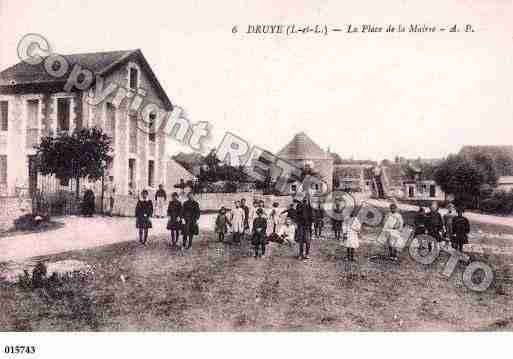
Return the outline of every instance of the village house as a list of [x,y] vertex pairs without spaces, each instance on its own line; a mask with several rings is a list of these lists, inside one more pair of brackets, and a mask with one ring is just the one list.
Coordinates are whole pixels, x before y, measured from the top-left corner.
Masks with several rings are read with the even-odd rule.
[[[54,136],[63,132],[70,132],[78,128],[95,126],[103,129],[112,138],[113,154],[113,163],[106,177],[114,183],[118,195],[125,195],[145,188],[153,190],[163,183],[168,188],[172,187],[176,178],[169,178],[170,172],[167,168],[169,161],[166,151],[166,139],[162,131],[141,131],[137,113],[130,108],[131,100],[125,97],[116,107],[115,92],[96,106],[89,105],[85,97],[95,89],[81,91],[74,88],[68,93],[63,90],[69,73],[59,78],[51,76],[46,72],[43,63],[36,65],[21,62],[0,73],[0,193],[6,196],[12,196],[21,188],[25,188],[32,192],[39,187],[34,146],[38,144],[42,136]],[[70,71],[76,65],[91,70],[95,75],[104,78],[103,89],[113,83],[133,94],[137,92],[145,94],[141,109],[148,103],[153,103],[163,110],[171,111],[173,106],[145,58],[140,50],[130,50],[68,55],[63,56],[69,64]]]
[[301,181],[294,181],[289,184],[287,193],[308,192],[315,194],[321,191],[331,191],[333,182],[333,157],[326,151],[325,151],[303,132],[295,135],[291,141],[278,153],[277,157],[281,158],[288,161],[299,168],[304,169],[313,174],[319,180],[304,181],[308,183],[310,188],[303,188]]

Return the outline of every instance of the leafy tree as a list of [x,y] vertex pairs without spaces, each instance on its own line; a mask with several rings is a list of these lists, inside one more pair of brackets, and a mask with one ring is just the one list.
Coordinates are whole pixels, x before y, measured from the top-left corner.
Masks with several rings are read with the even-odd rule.
[[101,178],[105,172],[112,160],[111,151],[111,138],[100,129],[94,127],[75,130],[72,134],[63,133],[56,137],[43,137],[40,144],[36,148],[36,152],[39,162],[39,170],[44,175],[55,175],[62,183],[66,183],[71,179],[76,179],[76,193],[78,197],[80,179],[87,177],[93,181]]
[[489,172],[489,168],[479,161],[470,160],[462,156],[455,155],[451,155],[438,166],[434,173],[435,180],[441,187],[444,192],[453,194],[457,202],[474,208],[479,206],[480,191],[483,185],[494,179]]

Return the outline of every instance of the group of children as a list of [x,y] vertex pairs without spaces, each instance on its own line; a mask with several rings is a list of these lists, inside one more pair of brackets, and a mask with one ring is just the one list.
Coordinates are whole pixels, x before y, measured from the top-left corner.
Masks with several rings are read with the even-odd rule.
[[[463,251],[463,245],[468,243],[468,236],[470,229],[469,220],[463,216],[464,210],[462,206],[456,207],[452,204],[447,205],[447,213],[442,217],[439,211],[437,202],[432,202],[429,213],[422,207],[420,207],[415,217],[414,226],[415,224],[415,236],[423,234],[427,234],[433,238],[438,242],[444,241],[455,249],[461,252]],[[431,251],[431,243],[429,243],[429,248]]]
[[[267,242],[274,242],[291,246],[294,242],[298,242],[298,258],[304,260],[309,259],[310,241],[313,236],[320,238],[324,227],[325,212],[320,203],[314,208],[311,204],[309,199],[305,197],[304,201],[294,200],[287,209],[281,210],[277,202],[273,203],[272,208],[266,208],[263,200],[254,200],[252,209],[246,206],[245,198],[234,202],[234,207],[230,209],[223,207],[219,210],[215,223],[215,231],[220,242],[227,242],[227,234],[231,232],[231,242],[239,243],[247,234],[253,245],[255,258],[259,258],[265,255]],[[342,217],[332,216],[331,222],[335,235],[335,239],[340,241],[347,249],[347,258],[352,261],[354,260],[355,249],[359,247],[359,234],[361,230],[361,223],[354,212],[345,222]],[[336,200],[334,210],[335,212],[343,206]]]
[[[183,238],[183,248],[187,249],[191,248],[193,237],[199,233],[198,221],[201,215],[199,204],[194,198],[192,192],[188,192],[186,201],[181,202],[178,198],[178,194],[174,191],[168,204],[167,212],[168,222],[166,227],[170,232],[170,242],[171,246],[176,246],[180,233]],[[148,231],[152,226],[151,218],[154,214],[153,202],[148,197],[148,190],[143,190],[139,199],[136,205],[135,213],[136,221],[136,227],[138,230],[138,239],[141,244],[146,244],[148,237]],[[157,208],[165,206],[165,203],[161,203],[157,202]],[[156,218],[163,217],[163,214],[158,214]]]
[[[234,208],[229,209],[221,206],[215,222],[215,231],[220,242],[226,242],[228,232],[232,232],[232,237],[231,241],[238,244],[249,233],[254,250],[255,258],[260,258],[265,255],[266,246],[269,241],[286,241],[291,244],[289,236],[292,227],[290,222],[284,224],[285,230],[280,231],[280,219],[279,204],[275,202],[270,210],[265,208],[264,201],[255,200],[252,208],[247,207],[245,199],[234,202]],[[277,233],[283,232],[282,235]]]

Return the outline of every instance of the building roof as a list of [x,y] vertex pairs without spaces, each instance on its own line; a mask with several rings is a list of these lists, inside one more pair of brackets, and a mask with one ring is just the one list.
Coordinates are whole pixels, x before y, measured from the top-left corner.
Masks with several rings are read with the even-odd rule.
[[67,73],[61,77],[55,77],[48,74],[44,67],[44,61],[36,65],[31,65],[23,61],[0,72],[0,89],[4,92],[17,92],[29,88],[36,88],[42,90],[49,88],[56,90],[61,90],[73,68],[77,64],[84,68],[91,70],[95,75],[106,76],[120,66],[130,60],[137,61],[148,76],[166,106],[166,110],[171,110],[172,106],[171,102],[142,53],[140,49],[132,50],[101,52],[62,55],[69,64],[69,69]]
[[326,152],[303,132],[299,132],[301,133],[296,134],[293,138],[282,150],[278,152],[278,157],[285,159],[292,160],[315,159],[332,159],[332,157],[327,155]]
[[176,183],[170,183],[171,186],[173,186],[180,183],[180,179],[182,179],[186,182],[189,180],[197,179],[194,175],[173,159],[169,157],[167,164],[167,175],[169,180]]

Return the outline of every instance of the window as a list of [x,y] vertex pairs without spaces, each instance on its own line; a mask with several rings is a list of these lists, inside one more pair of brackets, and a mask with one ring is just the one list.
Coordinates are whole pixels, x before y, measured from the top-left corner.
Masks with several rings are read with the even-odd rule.
[[112,139],[112,143],[113,147],[115,145],[116,135],[116,126],[115,109],[114,105],[111,103],[107,103],[106,106],[106,115],[107,123],[106,125],[108,132]]
[[39,100],[27,100],[27,117],[26,140],[26,148],[31,149],[38,144],[39,126],[39,120],[38,116],[39,108]]
[[69,131],[70,129],[70,99],[68,98],[59,98],[57,101],[57,112],[58,126],[57,130],[60,132],[61,131]]
[[413,198],[414,196],[414,188],[415,187],[412,186],[408,187],[408,194],[410,198]]
[[149,141],[151,142],[155,142],[156,135],[155,134],[155,124],[156,114],[152,113],[151,113],[149,117],[150,121],[149,126]]
[[6,184],[7,182],[7,156],[5,155],[0,155],[0,184]]
[[130,88],[136,90],[138,87],[138,71],[137,69],[132,67],[129,71],[129,84]]
[[136,160],[134,159],[129,159],[128,168],[129,166],[129,186],[130,188],[134,188],[135,186],[135,170]]
[[292,192],[296,192],[297,190],[297,185],[293,184],[292,186],[291,184],[291,190]]
[[8,102],[6,101],[0,101],[0,130],[3,131],[7,131],[8,129]]
[[436,197],[436,186],[434,185],[430,185],[430,190],[429,188],[430,196],[431,197]]
[[137,126],[137,115],[133,114],[129,115],[129,149],[131,153],[137,153],[137,137],[138,133]]
[[148,185],[149,187],[153,187],[154,183],[154,170],[155,170],[154,166],[154,162],[153,160],[149,160],[148,163]]

